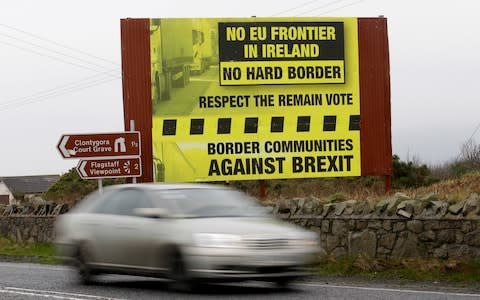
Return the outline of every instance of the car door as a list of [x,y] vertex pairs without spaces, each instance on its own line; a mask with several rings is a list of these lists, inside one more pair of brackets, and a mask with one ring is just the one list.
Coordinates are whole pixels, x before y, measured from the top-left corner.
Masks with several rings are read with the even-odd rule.
[[126,189],[118,199],[116,210],[118,217],[114,220],[115,234],[117,237],[115,240],[115,246],[118,250],[117,255],[118,264],[124,265],[133,268],[151,268],[150,264],[151,258],[154,254],[154,236],[153,231],[158,224],[158,220],[154,218],[149,218],[136,215],[135,210],[138,208],[151,208],[153,207],[145,192],[139,189],[131,188],[133,189]]
[[95,253],[100,263],[108,267],[129,267],[133,268],[144,265],[143,261],[148,253],[152,243],[151,236],[152,224],[155,220],[136,216],[134,212],[135,208],[147,208],[152,206],[141,190],[136,188],[124,188],[116,191],[110,195],[98,209],[96,213],[99,220],[92,233],[95,237]]

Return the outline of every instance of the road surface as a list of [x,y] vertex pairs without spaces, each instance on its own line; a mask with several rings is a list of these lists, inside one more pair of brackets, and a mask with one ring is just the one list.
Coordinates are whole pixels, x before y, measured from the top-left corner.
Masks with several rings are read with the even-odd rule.
[[399,299],[403,300],[414,299],[480,299],[480,291],[477,287],[461,288],[446,288],[438,284],[425,285],[419,284],[402,285],[381,283],[378,279],[373,282],[362,282],[345,279],[330,279],[314,278],[310,280],[296,283],[289,290],[279,290],[267,283],[251,283],[208,286],[193,294],[180,294],[168,290],[164,280],[139,277],[108,275],[102,276],[95,285],[85,286],[77,284],[75,280],[75,274],[68,267],[22,263],[14,263],[0,262],[0,299],[66,299],[75,300],[160,299],[309,299]]

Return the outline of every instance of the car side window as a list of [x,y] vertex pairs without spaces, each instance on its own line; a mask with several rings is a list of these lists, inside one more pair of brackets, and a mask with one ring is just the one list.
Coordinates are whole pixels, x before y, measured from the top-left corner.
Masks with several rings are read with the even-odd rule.
[[149,208],[153,207],[149,199],[146,198],[144,193],[138,190],[134,189],[123,189],[111,194],[109,198],[104,201],[103,205],[99,207],[97,212],[103,214],[124,215],[133,216],[135,208]]
[[175,202],[176,200],[178,195],[182,196],[178,192],[162,191],[155,191],[150,193],[150,196],[154,203],[154,206],[158,208],[163,208],[165,209],[169,212],[174,214],[178,212],[178,208]]

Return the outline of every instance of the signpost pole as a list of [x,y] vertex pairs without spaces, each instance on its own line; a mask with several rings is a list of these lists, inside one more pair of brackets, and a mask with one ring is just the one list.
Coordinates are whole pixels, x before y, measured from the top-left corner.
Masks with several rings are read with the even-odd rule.
[[103,179],[99,178],[98,181],[98,185],[99,193],[102,194],[103,192]]
[[[131,119],[130,122],[130,131],[135,131],[135,120]],[[132,178],[132,183],[136,184],[137,182],[137,178],[135,177]]]

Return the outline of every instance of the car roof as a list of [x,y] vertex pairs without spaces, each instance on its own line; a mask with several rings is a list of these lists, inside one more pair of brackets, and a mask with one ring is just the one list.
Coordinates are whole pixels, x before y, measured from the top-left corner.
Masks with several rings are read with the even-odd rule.
[[168,190],[191,189],[229,189],[228,187],[221,185],[193,183],[140,183],[138,184],[126,184],[114,185],[106,187],[107,189],[118,190],[116,189],[135,188],[145,190]]

